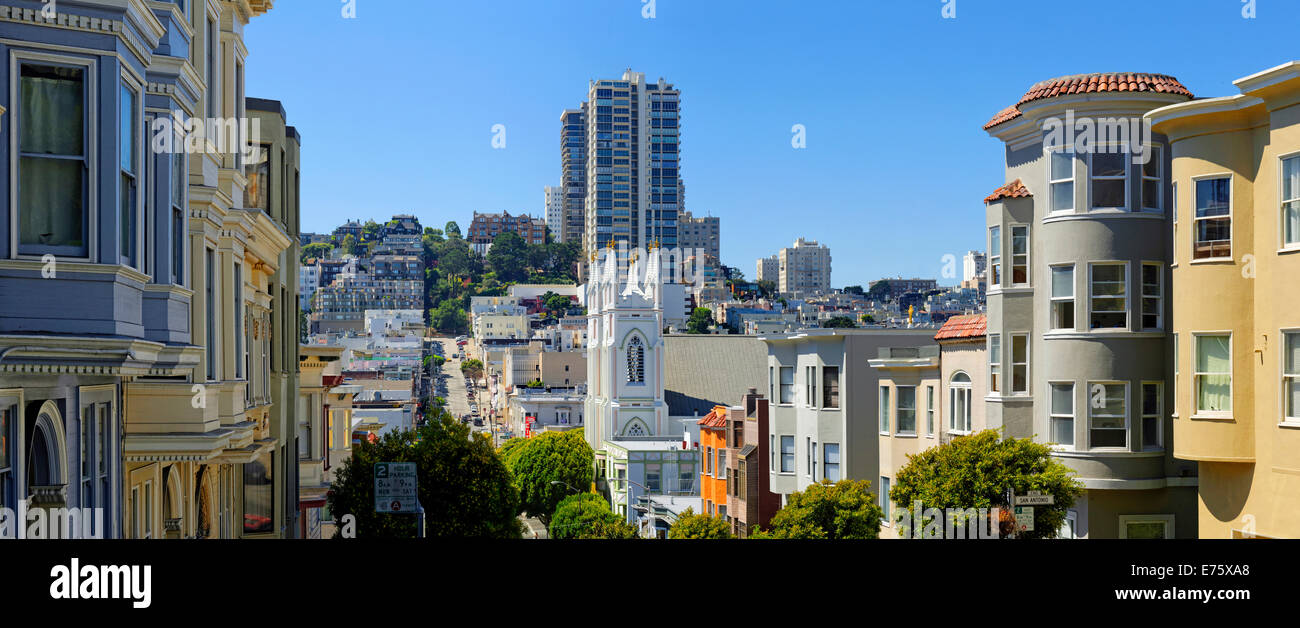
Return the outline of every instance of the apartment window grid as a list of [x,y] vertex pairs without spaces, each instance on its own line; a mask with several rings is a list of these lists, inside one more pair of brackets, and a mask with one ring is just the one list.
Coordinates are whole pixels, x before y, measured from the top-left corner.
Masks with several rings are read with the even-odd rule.
[[812,408],[816,408],[816,366],[805,366],[805,402],[807,407]]
[[1128,448],[1128,384],[1123,382],[1089,382],[1089,447],[1093,449],[1104,448]]
[[837,482],[841,479],[840,472],[840,451],[838,443],[823,443],[823,472],[824,478],[832,482]]
[[794,367],[783,367],[779,368],[780,386],[780,399],[779,403],[783,405],[790,405],[794,404],[795,391],[794,376]]
[[1074,394],[1075,388],[1073,382],[1052,382],[1051,387],[1051,404],[1049,418],[1049,429],[1051,441],[1064,448],[1073,448],[1074,444],[1075,401]]
[[120,170],[119,185],[119,259],[122,264],[137,269],[142,269],[137,249],[139,210],[139,190],[141,186],[136,129],[139,115],[137,91],[127,83],[124,75],[119,98],[119,166]]
[[781,447],[780,454],[780,472],[786,474],[795,472],[795,440],[793,435],[782,435],[780,438]]

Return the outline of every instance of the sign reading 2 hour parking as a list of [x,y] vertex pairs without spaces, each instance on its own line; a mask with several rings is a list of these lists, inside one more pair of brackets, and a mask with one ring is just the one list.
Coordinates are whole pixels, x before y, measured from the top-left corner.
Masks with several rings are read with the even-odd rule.
[[375,482],[374,492],[376,513],[414,514],[418,512],[417,493],[417,471],[415,463],[375,463],[374,474]]

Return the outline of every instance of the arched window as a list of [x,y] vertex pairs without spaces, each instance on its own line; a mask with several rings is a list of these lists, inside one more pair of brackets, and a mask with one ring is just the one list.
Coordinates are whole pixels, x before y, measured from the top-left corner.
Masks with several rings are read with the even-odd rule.
[[627,436],[636,437],[643,437],[647,435],[645,430],[640,422],[635,422],[627,429],[626,434]]
[[958,371],[951,376],[949,384],[950,401],[949,432],[966,433],[971,432],[971,396],[972,386],[970,377],[964,372]]
[[627,382],[635,384],[645,384],[645,348],[644,344],[639,336],[635,336],[628,342],[627,357]]

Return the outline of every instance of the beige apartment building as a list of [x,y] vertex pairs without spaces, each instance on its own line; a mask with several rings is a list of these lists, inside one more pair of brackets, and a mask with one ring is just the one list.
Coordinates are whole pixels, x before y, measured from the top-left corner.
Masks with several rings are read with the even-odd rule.
[[814,240],[810,241],[800,238],[790,247],[784,248],[778,253],[779,263],[779,272],[778,291],[799,298],[829,292],[831,288],[831,257],[829,248]]
[[1200,538],[1300,537],[1300,105],[1300,62],[1294,61],[1235,81],[1239,94],[1166,106],[1146,114],[1156,133],[1169,137],[1174,195],[1172,280],[1174,362],[1174,456],[1199,463],[1198,521]]

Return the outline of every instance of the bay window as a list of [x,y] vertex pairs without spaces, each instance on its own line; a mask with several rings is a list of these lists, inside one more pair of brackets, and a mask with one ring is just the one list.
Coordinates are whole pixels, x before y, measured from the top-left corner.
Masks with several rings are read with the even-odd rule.
[[831,366],[822,367],[822,406],[827,409],[839,409],[839,376],[838,378],[839,367]]
[[136,135],[137,95],[129,86],[123,85],[120,90],[119,113],[119,164],[120,168],[119,207],[119,261],[125,265],[135,267],[139,264],[137,248],[138,217],[139,213],[137,208],[139,183],[138,178],[137,149]]
[[824,478],[832,482],[838,482],[840,479],[840,452],[838,443],[823,443],[823,468]]
[[1194,386],[1196,399],[1195,414],[1206,416],[1228,416],[1232,410],[1232,381],[1231,334],[1199,334],[1194,336],[1195,348]]
[[990,227],[988,262],[989,272],[988,288],[992,288],[1001,285],[1001,235],[999,226]]
[[1162,420],[1162,408],[1163,404],[1161,383],[1145,382],[1141,384],[1142,396],[1141,402],[1142,420],[1142,445],[1144,449],[1159,449],[1162,444],[1161,432]]
[[881,434],[889,434],[890,430],[890,420],[889,416],[890,408],[890,388],[886,386],[881,386],[879,400],[879,421]]
[[1090,329],[1126,329],[1128,325],[1126,263],[1091,264]]
[[779,403],[785,405],[794,404],[794,367],[780,367],[779,373],[780,379],[780,398]]
[[1013,334],[1011,338],[1012,362],[1012,394],[1024,394],[1028,392],[1028,383],[1029,351],[1027,334]]
[[89,257],[90,216],[87,210],[90,183],[87,127],[91,125],[87,112],[87,67],[49,64],[21,63],[19,73],[19,100],[14,113],[18,136],[18,253],[28,255],[50,254],[73,257]]
[[1001,383],[1001,339],[1000,334],[988,334],[988,354],[990,378],[990,391],[994,393],[998,393],[1002,392]]
[[795,447],[794,436],[790,435],[782,435],[780,438],[780,473],[794,473],[795,461]]
[[1161,177],[1163,165],[1161,156],[1162,152],[1160,146],[1151,146],[1148,160],[1141,167],[1141,175],[1142,179],[1141,188],[1142,192],[1141,207],[1142,211],[1159,213],[1163,212],[1163,203]]
[[949,384],[949,397],[950,405],[949,424],[948,428],[950,432],[959,433],[969,433],[971,429],[972,401],[972,382],[970,376],[963,372],[957,372],[951,376]]
[[1223,176],[1195,180],[1195,204],[1193,254],[1194,259],[1231,258],[1231,202],[1230,177]]
[[934,437],[936,408],[935,387],[929,384],[926,388],[926,408],[927,412],[926,417],[926,433],[928,437]]
[[1017,286],[1021,286],[1030,284],[1029,273],[1029,226],[1012,226],[1012,283]]

